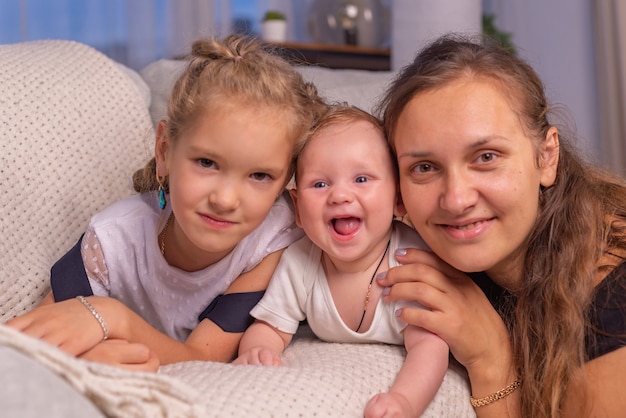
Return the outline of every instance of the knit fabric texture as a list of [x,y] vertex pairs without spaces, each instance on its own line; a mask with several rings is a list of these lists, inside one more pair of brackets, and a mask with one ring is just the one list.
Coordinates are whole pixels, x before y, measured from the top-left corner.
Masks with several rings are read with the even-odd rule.
[[67,41],[49,40],[0,45],[0,237],[0,322],[33,308],[48,291],[49,271],[54,262],[70,249],[84,231],[91,216],[112,202],[132,193],[130,178],[133,171],[140,168],[153,153],[153,131],[148,112],[135,84],[110,59],[86,45]]

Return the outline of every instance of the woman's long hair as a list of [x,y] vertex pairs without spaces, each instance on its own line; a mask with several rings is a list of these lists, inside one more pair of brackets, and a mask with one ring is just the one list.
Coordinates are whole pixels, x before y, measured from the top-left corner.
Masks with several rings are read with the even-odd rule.
[[[559,160],[555,184],[540,192],[538,220],[526,241],[526,251],[523,264],[521,289],[501,313],[510,333],[517,370],[523,383],[521,389],[521,416],[538,418],[559,416],[566,387],[588,359],[585,340],[590,334],[589,311],[598,272],[605,274],[617,265],[626,252],[626,187],[623,180],[585,162],[565,135],[560,134]],[[393,147],[395,126],[402,111],[411,99],[420,93],[436,89],[461,78],[487,80],[497,86],[521,120],[523,128],[534,145],[537,166],[542,164],[538,150],[552,125],[548,119],[550,111],[541,80],[529,65],[511,53],[497,46],[452,34],[440,38],[422,50],[413,62],[403,69],[388,90],[379,107],[388,139]],[[606,258],[607,253],[619,256]]]

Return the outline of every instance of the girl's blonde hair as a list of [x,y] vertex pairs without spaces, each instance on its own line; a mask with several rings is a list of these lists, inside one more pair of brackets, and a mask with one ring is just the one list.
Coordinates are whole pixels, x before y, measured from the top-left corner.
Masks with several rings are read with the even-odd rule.
[[[559,416],[566,387],[587,360],[586,338],[593,338],[593,330],[589,320],[596,273],[606,274],[624,259],[626,252],[626,186],[623,179],[588,164],[576,150],[570,139],[560,134],[559,160],[555,185],[541,191],[538,219],[527,240],[522,274],[523,280],[522,289],[504,303],[500,312],[510,331],[517,369],[523,383],[521,389],[521,416],[539,418]],[[551,109],[547,103],[543,84],[533,69],[525,62],[508,51],[497,46],[454,35],[448,35],[440,38],[422,50],[413,62],[403,69],[388,90],[379,107],[388,139],[393,147],[394,132],[399,116],[412,98],[421,93],[435,90],[461,78],[487,80],[498,87],[519,117],[526,132],[533,142],[537,166],[541,164],[539,149],[552,125],[548,119]],[[605,260],[613,260],[608,266]]]
[[[305,82],[300,73],[270,47],[255,38],[241,35],[231,35],[222,40],[216,39],[201,39],[194,42],[186,69],[173,86],[168,104],[166,120],[167,124],[166,134],[170,141],[175,141],[212,107],[217,107],[227,104],[260,108],[270,108],[281,115],[281,119],[294,143],[293,157],[287,179],[291,177],[296,150],[300,148],[299,144],[304,138],[315,117],[317,108],[323,103],[312,83]],[[156,163],[154,158],[133,175],[133,184],[136,191],[141,192],[156,190],[160,187],[156,175]],[[167,178],[162,185],[168,192]]]

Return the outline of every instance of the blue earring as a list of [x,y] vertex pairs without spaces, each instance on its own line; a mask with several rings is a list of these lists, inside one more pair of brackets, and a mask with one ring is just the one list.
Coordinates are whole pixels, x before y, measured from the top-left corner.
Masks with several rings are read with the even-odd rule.
[[165,177],[160,177],[157,172],[156,178],[159,186],[158,189],[158,203],[161,210],[165,209],[166,205],[165,191],[164,190],[163,183],[165,179]]
[[166,205],[165,193],[162,187],[160,186],[159,185],[158,196],[159,202],[159,206],[161,210],[165,209]]

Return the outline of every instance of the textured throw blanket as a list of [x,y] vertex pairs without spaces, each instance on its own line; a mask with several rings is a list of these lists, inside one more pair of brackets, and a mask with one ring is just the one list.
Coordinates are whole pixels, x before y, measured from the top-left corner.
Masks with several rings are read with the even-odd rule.
[[66,380],[79,392],[83,394],[104,412],[107,416],[144,418],[149,417],[200,417],[209,416],[204,411],[199,392],[177,379],[160,374],[150,373],[131,372],[97,363],[89,362],[74,358],[43,342],[29,337],[3,325],[0,325],[0,346],[7,346],[35,359]]
[[[4,326],[0,326],[0,345],[9,346],[37,360],[68,381],[78,391],[86,396],[109,417],[179,417],[184,418],[207,417],[304,417],[311,416],[342,417],[360,417],[367,400],[376,393],[387,390],[404,360],[404,351],[401,347],[372,344],[346,344],[324,343],[314,338],[305,327],[286,351],[283,367],[241,366],[211,362],[186,362],[163,366],[158,374],[131,372],[74,358],[49,345],[26,336]],[[452,365],[446,376],[439,392],[425,413],[423,417],[475,417],[469,402],[469,394],[464,373]]]

